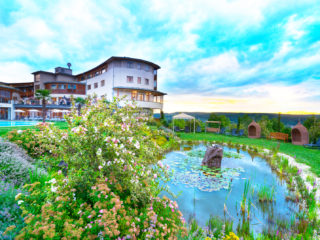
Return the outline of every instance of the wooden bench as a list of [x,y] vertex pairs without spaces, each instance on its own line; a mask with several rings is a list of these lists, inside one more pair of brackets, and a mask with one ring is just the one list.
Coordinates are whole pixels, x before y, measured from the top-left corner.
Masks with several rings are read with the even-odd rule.
[[289,140],[288,139],[289,135],[284,133],[276,132],[271,132],[268,138],[269,139],[271,139],[284,140],[285,142]]
[[220,128],[218,128],[206,127],[206,132],[210,132],[219,133],[220,132]]

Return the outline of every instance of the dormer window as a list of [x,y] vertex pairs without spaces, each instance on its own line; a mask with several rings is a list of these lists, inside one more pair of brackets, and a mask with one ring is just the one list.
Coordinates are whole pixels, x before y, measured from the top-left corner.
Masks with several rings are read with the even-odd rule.
[[133,62],[127,62],[127,68],[133,68]]
[[149,85],[149,79],[145,79],[145,84],[148,85]]

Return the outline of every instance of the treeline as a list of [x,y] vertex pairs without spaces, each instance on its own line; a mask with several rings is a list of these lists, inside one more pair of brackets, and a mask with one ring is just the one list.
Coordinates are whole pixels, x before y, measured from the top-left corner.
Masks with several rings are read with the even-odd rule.
[[[258,119],[254,119],[248,114],[239,115],[236,122],[232,122],[229,117],[223,114],[211,113],[209,116],[208,121],[220,121],[221,123],[220,128],[224,128],[226,133],[231,132],[231,129],[237,129],[238,133],[242,128],[246,137],[248,134],[248,125],[254,120],[260,125],[261,129],[261,135],[265,138],[270,135],[271,132],[279,132],[288,134],[291,139],[291,127],[285,125],[282,120],[282,115],[279,113],[276,118],[271,118],[267,115],[261,115]],[[302,123],[308,130],[309,134],[310,142],[314,144],[320,136],[320,116],[308,116]],[[192,133],[194,126],[193,121],[183,120],[174,120],[174,126],[176,126],[180,129],[184,129],[186,125],[189,126]],[[164,114],[162,114],[160,120],[161,124],[172,129],[172,120],[167,120]],[[196,130],[205,131],[205,121],[197,119],[195,124]],[[209,127],[215,127],[218,125],[213,126],[209,122]],[[300,119],[296,119],[295,124],[297,124]]]

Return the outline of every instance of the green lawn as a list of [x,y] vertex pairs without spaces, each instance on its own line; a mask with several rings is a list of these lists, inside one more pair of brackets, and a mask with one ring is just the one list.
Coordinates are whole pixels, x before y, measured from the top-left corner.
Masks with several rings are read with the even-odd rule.
[[[33,126],[20,126],[16,127],[0,127],[0,137],[3,136],[5,136],[8,132],[13,130],[17,130],[22,129],[20,130],[29,129],[34,129],[37,127]],[[68,128],[67,127],[67,123],[65,122],[55,122],[54,125],[62,129]]]
[[[230,141],[234,143],[250,145],[261,147],[268,149],[272,149],[277,147],[278,141],[269,140],[263,139],[252,139],[245,137],[236,137],[232,136],[220,135],[209,133],[195,133],[197,134],[189,133],[179,133],[180,138],[183,140],[205,140],[214,141],[212,140],[219,141],[228,142]],[[279,151],[286,154],[296,158],[298,162],[304,163],[310,166],[312,171],[317,175],[320,176],[320,150],[314,149],[308,149],[302,146],[299,146],[288,143],[281,142]]]

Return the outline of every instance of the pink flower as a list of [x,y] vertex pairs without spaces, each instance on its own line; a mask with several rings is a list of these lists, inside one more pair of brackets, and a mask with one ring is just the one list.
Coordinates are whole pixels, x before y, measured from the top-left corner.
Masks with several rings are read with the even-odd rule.
[[101,170],[103,168],[100,164],[100,166],[98,166],[98,169]]
[[157,177],[157,174],[154,174],[154,179],[158,178]]
[[174,211],[173,207],[172,209],[171,209],[173,213]]
[[103,209],[102,209],[98,211],[100,212],[98,213],[103,213]]
[[89,220],[92,216],[90,215],[88,216]]

